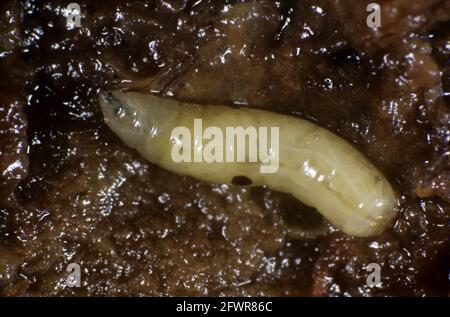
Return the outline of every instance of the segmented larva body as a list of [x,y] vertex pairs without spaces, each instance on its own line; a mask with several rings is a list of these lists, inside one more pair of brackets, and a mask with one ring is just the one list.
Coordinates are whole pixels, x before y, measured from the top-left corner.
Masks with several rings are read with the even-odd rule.
[[[368,236],[381,232],[396,213],[396,198],[392,187],[383,175],[358,151],[344,140],[325,129],[305,120],[266,111],[244,108],[235,108],[224,106],[204,106],[178,102],[174,100],[155,96],[131,92],[103,93],[100,103],[107,125],[130,147],[135,149],[147,160],[168,170],[183,175],[187,175],[210,182],[232,184],[236,177],[243,177],[251,181],[251,186],[265,185],[272,189],[291,194],[304,203],[315,208],[334,225],[349,235]],[[180,149],[180,144],[185,144],[180,135],[174,133],[179,127],[184,127],[193,132],[195,128],[194,121],[201,118],[203,128],[214,127],[226,132],[227,127],[277,127],[269,133],[258,135],[258,140],[268,145],[265,159],[262,152],[258,161],[250,160],[248,151],[244,160],[229,162],[203,161],[194,159],[201,158],[205,143],[197,136],[188,149],[181,148],[193,157],[193,162],[174,160],[174,147]],[[223,158],[234,151],[224,142],[223,147]],[[267,162],[278,160],[276,168]],[[209,138],[212,138],[214,130],[210,130]]]

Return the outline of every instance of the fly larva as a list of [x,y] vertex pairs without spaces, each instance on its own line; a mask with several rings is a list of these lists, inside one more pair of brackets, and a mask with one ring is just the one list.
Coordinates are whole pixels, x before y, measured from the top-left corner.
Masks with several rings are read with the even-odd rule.
[[[383,175],[357,150],[344,140],[325,129],[305,120],[266,111],[244,108],[237,109],[225,106],[203,106],[179,102],[171,99],[131,92],[104,93],[99,100],[107,125],[130,147],[135,149],[145,158],[151,162],[173,172],[211,182],[233,184],[240,179],[245,181],[243,185],[256,186],[265,185],[272,189],[291,194],[304,203],[315,208],[334,225],[346,233],[357,236],[370,236],[381,232],[395,214],[396,200],[392,187]],[[203,127],[215,127],[225,131],[227,127],[278,127],[279,143],[275,146],[273,137],[267,152],[270,158],[279,158],[278,169],[273,173],[261,172],[261,161],[241,160],[233,162],[204,161],[196,160],[192,162],[173,160],[173,147],[184,143],[181,136],[173,133],[178,127],[185,127],[193,131],[195,119],[202,119]],[[201,157],[203,149],[201,138],[197,135],[188,147],[182,149],[194,157]],[[236,149],[222,143],[224,156]],[[258,136],[259,140],[264,137],[268,141],[269,135]]]

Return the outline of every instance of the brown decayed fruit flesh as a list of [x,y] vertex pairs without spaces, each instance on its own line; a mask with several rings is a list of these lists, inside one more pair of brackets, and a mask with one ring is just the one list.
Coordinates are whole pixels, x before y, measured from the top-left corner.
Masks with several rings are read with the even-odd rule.
[[[7,1],[1,4],[0,30],[7,35],[0,40],[0,70],[7,75],[0,85],[0,295],[229,295],[448,295],[450,216],[450,97],[450,1],[415,1],[411,8],[406,1],[379,1],[386,11],[398,8],[396,17],[388,17],[382,33],[373,33],[361,24],[366,16],[365,6],[350,11],[344,1],[246,1],[170,1],[155,1],[95,1],[79,1],[85,15],[80,29],[67,30],[60,12],[67,2]],[[306,118],[326,127],[355,145],[386,175],[400,196],[400,210],[393,227],[377,237],[362,239],[348,237],[330,226],[328,236],[294,239],[288,234],[293,226],[312,230],[323,222],[316,212],[287,195],[261,188],[247,189],[206,183],[169,173],[147,162],[127,147],[104,125],[97,101],[98,91],[123,87],[201,103],[211,102],[254,107]],[[73,262],[81,264],[82,288],[65,288],[66,266]],[[374,261],[382,266],[382,286],[367,288],[365,266]]]

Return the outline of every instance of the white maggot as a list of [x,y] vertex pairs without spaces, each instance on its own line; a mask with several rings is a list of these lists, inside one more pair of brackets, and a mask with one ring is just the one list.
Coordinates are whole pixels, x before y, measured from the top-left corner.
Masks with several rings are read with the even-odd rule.
[[[266,111],[244,108],[237,109],[224,106],[204,106],[178,102],[174,100],[150,95],[131,92],[118,92],[101,94],[100,103],[107,125],[130,147],[136,149],[145,159],[170,171],[183,175],[187,175],[210,182],[232,184],[235,177],[244,177],[251,180],[251,186],[266,185],[272,189],[291,194],[304,203],[315,208],[333,224],[347,234],[364,237],[380,233],[396,214],[396,198],[390,184],[380,172],[357,150],[344,140],[325,129],[305,120]],[[173,145],[182,141],[172,134],[173,128],[186,127],[193,130],[195,119],[202,119],[204,127],[217,127],[225,131],[227,127],[279,127],[279,147],[271,147],[269,153],[279,156],[279,169],[274,173],[260,173],[261,162],[175,162],[171,157]],[[201,141],[197,137],[189,150],[194,156],[202,151]]]

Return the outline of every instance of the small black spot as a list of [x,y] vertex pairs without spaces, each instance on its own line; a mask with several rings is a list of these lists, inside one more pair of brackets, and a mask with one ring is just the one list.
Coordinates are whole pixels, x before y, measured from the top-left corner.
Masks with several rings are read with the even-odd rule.
[[234,176],[232,180],[232,184],[236,186],[247,186],[252,184],[252,180],[245,176]]

